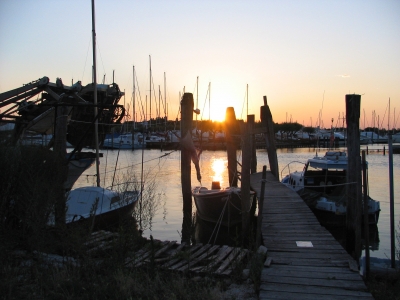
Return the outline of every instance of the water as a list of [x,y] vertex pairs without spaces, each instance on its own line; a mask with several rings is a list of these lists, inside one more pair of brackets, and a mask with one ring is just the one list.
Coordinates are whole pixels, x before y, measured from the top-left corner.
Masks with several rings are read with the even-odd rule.
[[[152,235],[155,239],[166,240],[176,240],[180,243],[183,212],[182,211],[182,199],[180,165],[181,158],[180,151],[140,150],[131,151],[101,150],[104,156],[101,160],[100,166],[101,178],[101,185],[106,187],[111,185],[114,176],[115,162],[118,161],[116,172],[116,178],[127,173],[131,174],[135,173],[140,180],[142,155],[144,163],[142,168],[147,175],[145,181],[145,188],[152,180],[156,182],[155,192],[158,206],[149,226],[144,227],[144,236],[148,237]],[[372,248],[371,257],[390,258],[390,212],[388,155],[383,155],[382,151],[370,153],[366,156],[369,168],[369,194],[374,199],[380,201],[381,211],[377,230],[370,233],[370,241]],[[228,187],[227,156],[225,151],[203,151],[200,162],[203,186],[210,188],[212,181],[219,181],[222,187]],[[327,150],[311,148],[293,148],[289,149],[278,149],[278,158],[280,172],[289,163],[294,161],[305,162],[317,152],[319,156],[323,156]],[[397,183],[400,177],[400,155],[393,155],[395,213],[395,228],[399,232],[400,208],[400,187]],[[96,184],[95,171],[95,165],[86,170],[76,183],[73,188]],[[266,150],[257,150],[257,171],[261,173],[263,165],[268,165],[268,158]],[[192,188],[200,184],[196,179],[195,169],[192,164]],[[369,149],[376,148],[383,149],[383,145],[370,146]],[[238,152],[238,161],[241,162],[240,150]],[[297,170],[302,170],[301,165],[297,164]],[[193,212],[195,208],[193,203]]]

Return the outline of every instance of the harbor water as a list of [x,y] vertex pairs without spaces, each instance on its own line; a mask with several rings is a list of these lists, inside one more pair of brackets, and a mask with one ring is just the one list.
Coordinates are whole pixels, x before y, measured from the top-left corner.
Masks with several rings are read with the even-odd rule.
[[[102,150],[103,156],[100,160],[100,181],[102,186],[108,187],[124,178],[135,176],[137,180],[141,180],[141,174],[144,174],[144,189],[153,183],[155,199],[154,214],[150,217],[150,221],[143,229],[143,236],[163,240],[175,240],[180,242],[181,238],[183,212],[182,207],[181,172],[181,156],[180,151],[147,150]],[[374,199],[380,201],[381,210],[377,228],[370,232],[371,257],[390,258],[390,205],[389,172],[389,160],[388,151],[385,156],[382,150],[378,151],[370,151],[366,157],[368,164],[369,194]],[[192,187],[200,185],[210,188],[213,181],[219,181],[222,188],[228,186],[227,158],[226,151],[203,151],[201,155],[200,164],[202,178],[201,183],[197,181],[194,167],[192,164]],[[310,158],[316,155],[323,156],[327,150],[326,148],[289,148],[285,149],[278,149],[279,170],[282,171],[286,165],[294,161],[305,163]],[[395,226],[396,231],[400,234],[400,185],[396,184],[400,178],[400,155],[393,155]],[[93,164],[78,180],[72,188],[96,184],[95,167]],[[269,166],[267,151],[260,148],[257,152],[257,172],[261,172],[264,165]],[[383,149],[384,145],[369,145],[370,149]],[[238,150],[237,161],[241,163],[241,152]],[[300,163],[296,165],[299,172],[303,169]],[[287,168],[281,173],[281,177],[287,174]],[[193,213],[196,209],[193,202]],[[395,241],[396,247],[399,241]]]

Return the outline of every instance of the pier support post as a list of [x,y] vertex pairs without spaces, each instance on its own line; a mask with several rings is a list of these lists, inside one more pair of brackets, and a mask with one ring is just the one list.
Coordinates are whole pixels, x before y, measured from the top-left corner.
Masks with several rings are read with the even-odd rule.
[[361,186],[361,167],[359,129],[360,108],[361,100],[361,95],[351,94],[345,96],[346,106],[346,120],[348,132],[348,146],[347,144],[348,158],[347,182],[351,183],[346,186],[347,201],[346,222],[346,250],[357,262],[361,254],[361,213],[362,209],[361,200],[362,193]]
[[250,174],[251,168],[252,148],[251,137],[253,129],[253,124],[248,120],[255,119],[250,116],[247,116],[247,123],[242,125],[242,157],[241,180],[241,202],[242,224],[242,245],[245,245],[248,239],[249,235],[249,230],[250,194]]
[[266,138],[266,145],[270,167],[271,172],[279,181],[279,171],[278,162],[275,143],[275,138],[273,126],[273,120],[271,112],[267,103],[267,98],[265,95],[263,98],[264,102],[264,106],[261,106],[261,120],[263,124],[267,129]]
[[[191,183],[191,152],[187,149],[185,147],[181,147],[181,183],[182,187],[183,209],[182,237],[182,242],[190,243],[190,238],[192,218],[192,206]],[[194,107],[193,94],[189,93],[185,93],[181,101],[181,141],[186,137],[191,139],[191,134],[193,119],[193,109]]]
[[247,118],[247,123],[249,124],[250,128],[249,134],[250,134],[251,154],[251,171],[250,169],[251,174],[256,173],[257,169],[257,165],[256,148],[255,136],[252,131],[253,131],[255,122],[255,115],[248,115]]
[[[66,146],[67,126],[68,110],[66,106],[56,106],[56,111],[55,116],[56,120],[55,124],[54,151],[57,156],[58,167],[60,171],[61,177],[62,182],[66,182],[68,174],[68,170],[66,158]],[[57,226],[65,224],[66,200],[64,194],[66,190],[62,190],[58,196],[55,209],[55,222]]]
[[237,135],[239,131],[234,109],[233,107],[227,107],[226,111],[225,122],[226,145],[227,149],[228,166],[229,182],[229,186],[237,187],[237,183],[238,179],[237,174],[237,158],[236,154],[237,150],[237,140],[238,139],[234,138],[235,133]]

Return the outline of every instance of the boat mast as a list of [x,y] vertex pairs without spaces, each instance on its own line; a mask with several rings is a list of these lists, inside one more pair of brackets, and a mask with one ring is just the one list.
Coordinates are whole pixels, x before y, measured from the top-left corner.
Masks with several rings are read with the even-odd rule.
[[151,62],[151,57],[149,54],[149,60],[150,76],[150,85],[149,96],[150,94],[149,98],[150,108],[149,106],[150,111],[150,115],[149,119],[150,123],[149,122],[150,129],[151,131],[151,89],[152,91],[151,86],[152,77]]
[[132,107],[133,113],[133,130],[135,130],[136,126],[135,122],[136,124],[135,108],[135,68],[133,64],[133,93],[132,98],[133,104],[132,102],[133,109]]
[[246,90],[247,100],[246,101],[247,107],[246,116],[248,116],[248,85],[247,83]]
[[98,116],[97,99],[97,90],[96,57],[96,44],[95,21],[95,7],[94,0],[92,0],[92,34],[93,56],[93,89],[94,105],[95,127],[95,136],[96,158],[96,177],[97,187],[100,187],[100,180],[99,163],[100,165],[99,158],[99,152],[98,129],[98,121],[97,114]]
[[210,107],[210,100],[211,86],[211,82],[209,82],[209,122],[211,120],[210,115],[211,112]]
[[165,126],[165,132],[167,132],[167,117],[166,100],[166,74],[164,71],[164,110]]

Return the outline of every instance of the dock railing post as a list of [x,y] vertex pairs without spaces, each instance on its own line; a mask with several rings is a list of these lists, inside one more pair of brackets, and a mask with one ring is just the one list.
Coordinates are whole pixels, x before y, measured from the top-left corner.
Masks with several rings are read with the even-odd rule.
[[262,212],[263,212],[264,199],[265,187],[266,181],[265,183],[266,177],[266,165],[263,166],[262,177],[261,188],[260,195],[258,195],[259,200],[258,205],[257,227],[256,240],[256,250],[261,244],[261,230],[263,218]]

